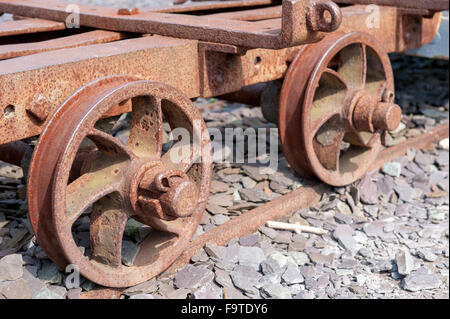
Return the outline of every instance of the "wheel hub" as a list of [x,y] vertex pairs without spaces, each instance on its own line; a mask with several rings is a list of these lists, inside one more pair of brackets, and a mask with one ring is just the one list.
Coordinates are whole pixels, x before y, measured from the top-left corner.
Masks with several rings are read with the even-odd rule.
[[198,201],[198,189],[194,182],[181,170],[174,170],[167,167],[160,161],[153,161],[140,166],[137,174],[133,175],[132,180],[129,184],[130,188],[129,197],[134,214],[133,216],[144,220],[150,216],[169,221],[179,218],[184,218],[192,216]]
[[367,132],[374,133],[378,130],[385,131],[393,131],[398,127],[401,121],[402,112],[401,107],[393,103],[380,101],[378,96],[363,91],[362,94],[358,94],[356,102],[353,109],[353,113],[351,115],[353,128],[359,132]]

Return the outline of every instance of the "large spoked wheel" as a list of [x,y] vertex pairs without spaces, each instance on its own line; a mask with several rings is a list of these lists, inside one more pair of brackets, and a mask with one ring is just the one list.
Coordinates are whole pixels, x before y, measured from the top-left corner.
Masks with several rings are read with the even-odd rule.
[[[29,192],[30,217],[39,243],[51,259],[62,269],[69,264],[77,265],[83,276],[103,286],[124,287],[135,285],[150,279],[165,270],[186,248],[199,224],[208,199],[212,173],[211,149],[209,135],[200,114],[189,99],[172,87],[154,82],[119,76],[94,81],[82,88],[66,101],[56,112],[45,129],[34,152],[30,171]],[[139,253],[131,266],[122,265],[122,240],[126,224],[129,217],[152,227],[153,231],[140,245]],[[126,144],[97,127],[98,122],[117,108],[117,106],[131,105],[131,121],[129,137]],[[90,256],[85,256],[74,241],[72,230],[75,221],[90,210]],[[81,171],[75,180],[71,173],[80,154],[80,146],[88,142],[94,145],[94,150],[83,161]],[[173,130],[179,130],[178,138],[168,150],[163,151],[163,123],[165,119]]]
[[304,47],[293,62],[284,81],[280,98],[279,128],[284,153],[293,170],[305,177],[317,177],[326,183],[335,186],[348,185],[362,177],[376,158],[382,147],[381,138],[384,132],[396,129],[401,121],[401,108],[394,104],[394,83],[392,69],[388,56],[379,42],[369,35],[360,32],[342,35],[334,34],[315,44]]

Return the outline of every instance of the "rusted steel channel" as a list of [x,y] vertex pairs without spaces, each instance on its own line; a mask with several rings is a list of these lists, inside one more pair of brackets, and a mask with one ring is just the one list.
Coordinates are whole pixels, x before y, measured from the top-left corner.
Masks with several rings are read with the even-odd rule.
[[[342,13],[338,5],[328,0],[315,0],[301,1],[285,0],[282,4],[282,17],[270,25],[262,25],[258,22],[237,21],[181,14],[133,10],[126,12],[112,8],[83,5],[79,5],[80,25],[108,30],[141,33],[149,33],[180,38],[198,40],[256,48],[280,49],[297,45],[316,42],[323,38],[327,32],[336,31],[342,21]],[[40,1],[32,0],[26,1],[22,0],[8,1],[0,0],[0,12],[6,12],[27,17],[34,17],[56,21],[65,22],[71,13],[66,11],[67,2],[51,0]],[[330,19],[326,21],[323,15],[323,9],[330,13]]]

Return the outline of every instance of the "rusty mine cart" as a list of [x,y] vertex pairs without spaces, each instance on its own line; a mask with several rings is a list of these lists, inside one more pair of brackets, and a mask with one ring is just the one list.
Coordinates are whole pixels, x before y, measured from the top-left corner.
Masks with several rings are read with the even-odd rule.
[[[383,135],[399,126],[402,109],[393,102],[395,95],[393,73],[388,54],[418,48],[432,41],[439,29],[442,11],[448,9],[448,0],[334,0],[243,0],[190,2],[157,9],[119,9],[80,5],[76,12],[81,28],[70,28],[67,22],[74,13],[67,9],[69,3],[55,0],[0,0],[0,12],[13,14],[14,20],[0,23],[0,160],[24,167],[28,180],[28,201],[31,224],[39,243],[49,257],[63,270],[69,264],[77,264],[82,275],[94,282],[107,287],[128,287],[148,280],[164,271],[187,250],[207,204],[212,175],[211,142],[201,115],[190,99],[200,97],[225,97],[229,100],[261,106],[266,118],[278,124],[283,152],[293,171],[307,178],[316,177],[326,184],[337,186],[347,185],[357,180],[367,172],[383,148]],[[133,266],[121,265],[122,236],[129,217],[153,228],[155,233],[144,241]],[[195,148],[178,164],[170,160],[171,153],[178,150],[177,142],[168,151],[163,152],[162,128],[165,120],[172,129],[181,127],[200,137],[201,148]],[[92,206],[90,230],[91,256],[85,256],[78,248],[72,236],[72,224]],[[125,113],[131,113],[131,129],[127,145],[121,143],[110,131],[99,129],[99,122]],[[293,204],[280,201],[275,203],[280,211],[291,209]],[[351,144],[346,153],[341,152],[341,141]],[[28,139],[38,136],[31,152]]]

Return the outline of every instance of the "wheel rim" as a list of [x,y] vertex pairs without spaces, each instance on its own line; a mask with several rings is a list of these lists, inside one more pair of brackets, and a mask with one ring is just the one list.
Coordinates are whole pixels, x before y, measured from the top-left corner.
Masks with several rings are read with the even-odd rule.
[[[307,46],[292,63],[283,85],[280,101],[280,128],[283,150],[288,162],[297,173],[306,177],[314,176],[331,185],[338,186],[347,185],[362,177],[375,159],[381,148],[381,136],[386,127],[392,128],[398,126],[401,115],[401,109],[393,103],[394,84],[391,65],[388,57],[379,43],[370,36],[362,33],[353,33],[344,35],[333,35],[317,44]],[[383,113],[382,120],[376,122],[379,114]],[[344,140],[347,145],[347,150],[342,148]]]
[[[197,228],[207,202],[212,171],[210,143],[206,128],[200,115],[187,97],[170,87],[162,84],[125,77],[111,77],[90,83],[76,93],[60,107],[44,131],[33,157],[33,168],[30,172],[30,189],[31,197],[30,214],[35,232],[42,247],[61,269],[68,264],[76,264],[85,277],[101,285],[113,287],[127,287],[146,281],[164,271],[185,249]],[[94,127],[101,116],[123,101],[132,101],[132,114],[130,135],[127,146]],[[129,216],[156,229],[140,246],[140,251],[132,267],[124,266],[121,261],[122,236]],[[202,147],[190,149],[181,162],[171,161],[182,148],[181,142],[174,144],[164,155],[162,151],[162,121],[164,115],[172,128],[186,128],[192,136],[201,137],[198,141]],[[74,223],[89,206],[93,207],[90,223],[90,243],[93,257],[84,256],[75,243],[71,230]],[[71,169],[81,144],[87,138],[95,144],[98,151],[88,160],[80,177],[69,182]],[[185,216],[174,215],[181,212],[179,202],[184,203]],[[52,213],[45,213],[43,209],[49,209]],[[53,177],[41,180],[46,175]]]

